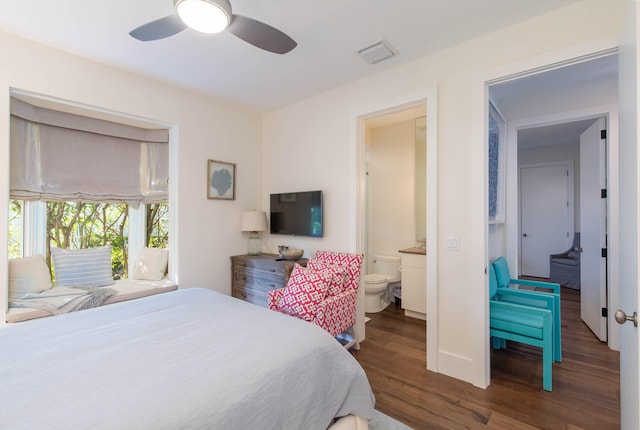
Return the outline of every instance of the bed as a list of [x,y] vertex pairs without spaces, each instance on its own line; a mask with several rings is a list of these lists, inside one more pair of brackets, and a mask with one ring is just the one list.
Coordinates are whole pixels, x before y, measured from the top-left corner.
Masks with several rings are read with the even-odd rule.
[[374,398],[364,371],[350,353],[327,333],[312,324],[205,289],[193,287],[101,307],[6,326],[0,329],[0,378],[3,388],[0,397],[0,428],[23,429],[45,428],[54,429],[80,428],[85,429],[262,429],[364,429],[373,412]]

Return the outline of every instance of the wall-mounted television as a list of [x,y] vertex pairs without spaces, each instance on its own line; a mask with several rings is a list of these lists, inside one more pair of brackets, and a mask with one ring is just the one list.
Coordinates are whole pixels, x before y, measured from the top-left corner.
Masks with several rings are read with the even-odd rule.
[[306,191],[304,192],[282,193],[275,193],[270,195],[270,233],[275,234],[300,236],[323,237],[323,200],[322,191]]

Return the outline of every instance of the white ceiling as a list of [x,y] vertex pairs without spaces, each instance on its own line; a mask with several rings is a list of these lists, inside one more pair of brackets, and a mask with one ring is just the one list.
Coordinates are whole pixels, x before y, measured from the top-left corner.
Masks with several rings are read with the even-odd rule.
[[[554,113],[578,111],[587,107],[616,103],[618,99],[618,55],[612,54],[585,61],[490,86],[489,91],[490,97],[505,118],[509,121],[547,116]],[[552,145],[579,144],[580,134],[594,122],[595,118],[575,118],[575,120],[559,123],[552,123],[518,130],[518,145],[520,149]]]
[[[337,0],[308,1],[300,0],[232,0],[233,13],[259,20],[282,30],[298,42],[298,46],[288,54],[281,55],[269,53],[254,47],[226,32],[216,35],[204,35],[188,29],[167,39],[150,42],[140,42],[130,37],[127,32],[145,23],[173,13],[173,0],[4,0],[0,6],[0,30],[107,64],[190,88],[259,111],[266,111],[278,108],[338,86],[407,62],[494,30],[570,4],[576,0]],[[368,64],[353,52],[382,38],[400,54],[389,60],[373,65]]]

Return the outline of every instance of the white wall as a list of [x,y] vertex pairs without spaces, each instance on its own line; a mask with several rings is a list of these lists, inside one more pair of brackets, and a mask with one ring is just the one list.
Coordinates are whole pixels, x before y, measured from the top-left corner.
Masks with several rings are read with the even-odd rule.
[[[177,270],[180,287],[205,287],[230,294],[230,255],[246,253],[246,244],[240,230],[240,215],[243,210],[261,206],[261,116],[199,94],[145,78],[52,49],[0,32],[0,50],[4,59],[0,74],[0,94],[3,100],[0,104],[0,167],[0,226],[6,226],[8,209],[9,93],[14,88],[134,116],[161,121],[174,125],[177,139],[178,172],[171,172],[172,187],[178,184],[178,233],[179,241]],[[207,158],[237,163],[236,201],[206,200],[206,180]],[[0,228],[0,261],[6,262],[0,265],[0,309],[6,309],[7,255],[7,228]]]
[[365,257],[369,264],[375,254],[399,256],[398,250],[414,246],[415,242],[415,201],[414,197],[415,183],[415,119],[386,126],[370,129],[370,136],[368,174],[370,202],[369,225],[370,235]]
[[485,168],[482,155],[474,158],[472,154],[482,154],[484,149],[472,146],[483,138],[472,134],[473,81],[489,69],[608,36],[617,37],[625,8],[623,2],[585,1],[420,59],[411,63],[324,93],[266,115],[264,121],[264,144],[263,179],[266,192],[283,188],[291,183],[280,173],[286,171],[299,188],[323,188],[326,198],[327,235],[321,241],[299,239],[297,245],[310,251],[320,248],[355,251],[355,232],[350,230],[356,215],[354,210],[356,171],[350,119],[364,108],[436,85],[438,89],[438,196],[438,243],[429,245],[444,249],[444,239],[449,236],[459,237],[460,251],[440,251],[437,265],[438,297],[438,344],[428,344],[438,351],[438,371],[482,386],[485,382],[486,320],[484,278],[486,213],[476,203],[484,194],[473,191],[483,186],[473,182]]

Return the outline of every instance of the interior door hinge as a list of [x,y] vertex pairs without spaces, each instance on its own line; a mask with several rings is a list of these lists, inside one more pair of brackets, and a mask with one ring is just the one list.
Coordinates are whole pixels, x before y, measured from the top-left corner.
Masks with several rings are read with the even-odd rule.
[[608,257],[607,256],[607,248],[602,248],[601,251],[601,256],[604,258]]
[[601,316],[604,317],[608,317],[608,308],[604,307],[602,308],[601,309]]
[[607,137],[607,130],[605,129],[600,131],[600,139],[606,139]]
[[601,198],[607,198],[607,189],[601,189]]

